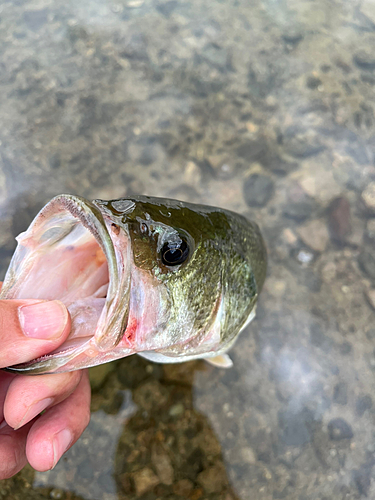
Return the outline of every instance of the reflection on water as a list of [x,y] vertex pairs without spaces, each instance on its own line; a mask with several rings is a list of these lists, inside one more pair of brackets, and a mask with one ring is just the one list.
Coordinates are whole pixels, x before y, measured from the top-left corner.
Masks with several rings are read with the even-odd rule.
[[83,437],[52,472],[33,474],[29,469],[0,485],[0,499],[27,498],[116,498],[149,500],[268,499],[312,500],[374,498],[375,430],[373,398],[375,394],[375,169],[374,96],[375,74],[375,10],[372,0],[358,2],[227,0],[141,0],[95,1],[11,0],[0,4],[0,263],[3,274],[14,248],[14,236],[26,227],[39,208],[55,194],[67,192],[105,200],[137,192],[209,203],[244,213],[260,224],[269,249],[269,275],[258,306],[258,316],[233,348],[234,369],[223,371],[198,363],[162,368],[131,357],[115,364],[97,386],[93,401],[93,421]]

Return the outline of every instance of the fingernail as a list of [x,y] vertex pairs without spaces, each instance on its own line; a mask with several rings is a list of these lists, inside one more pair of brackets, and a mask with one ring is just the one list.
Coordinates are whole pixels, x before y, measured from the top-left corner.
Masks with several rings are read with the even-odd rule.
[[72,442],[73,438],[71,431],[68,429],[64,429],[54,436],[53,443],[53,448],[54,460],[53,464],[52,469],[54,468],[61,457],[65,452],[68,448]]
[[14,430],[16,430],[32,420],[32,419],[38,415],[49,406],[53,403],[53,398],[45,398],[33,404],[29,407],[17,426],[14,427]]
[[66,326],[68,318],[68,312],[64,305],[58,301],[47,301],[32,304],[30,305],[24,305],[19,307],[19,320],[24,333],[27,337],[39,339],[52,339],[60,337]]
[[5,419],[0,423],[0,430],[8,425],[7,424],[7,423]]

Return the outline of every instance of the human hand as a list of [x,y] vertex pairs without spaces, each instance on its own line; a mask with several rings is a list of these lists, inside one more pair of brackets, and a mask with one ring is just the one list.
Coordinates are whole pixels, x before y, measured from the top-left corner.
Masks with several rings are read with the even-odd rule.
[[[87,369],[73,372],[40,376],[17,375],[0,371],[0,480],[11,477],[23,468],[28,461],[33,468],[39,471],[45,471],[54,467],[63,454],[74,444],[88,424],[90,417],[90,388]],[[70,318],[66,308],[61,302],[55,301],[25,300],[0,300],[0,368],[26,362],[52,351],[65,341],[70,331]],[[47,410],[41,415],[42,410]]]

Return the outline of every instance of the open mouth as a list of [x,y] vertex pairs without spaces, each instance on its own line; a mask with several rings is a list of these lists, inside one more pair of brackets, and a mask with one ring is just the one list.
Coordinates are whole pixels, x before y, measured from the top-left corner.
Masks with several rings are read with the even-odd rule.
[[11,368],[20,369],[43,364],[48,365],[52,359],[60,366],[87,349],[91,349],[91,355],[112,349],[118,344],[126,327],[128,314],[130,283],[129,240],[124,229],[113,222],[108,215],[103,216],[97,206],[81,198],[67,195],[62,195],[53,199],[37,216],[27,231],[18,237],[18,246],[12,260],[1,291],[0,298],[59,300],[66,305],[70,313],[72,324],[69,337],[58,349],[36,360]]

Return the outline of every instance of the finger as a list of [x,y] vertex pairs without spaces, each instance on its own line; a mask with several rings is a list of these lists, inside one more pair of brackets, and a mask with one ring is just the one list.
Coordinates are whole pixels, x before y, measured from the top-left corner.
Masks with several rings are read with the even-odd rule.
[[9,387],[4,404],[4,417],[6,421],[12,428],[17,429],[30,421],[44,410],[59,403],[64,400],[72,394],[78,385],[83,375],[83,370],[78,371],[58,374],[35,376],[18,376],[14,378]]
[[6,479],[11,477],[22,469],[27,464],[26,453],[26,441],[29,430],[32,424],[31,423],[19,430],[15,431],[6,425],[0,429],[0,480]]
[[39,357],[57,348],[68,336],[70,329],[70,316],[65,306],[60,301],[12,300],[0,300],[0,368],[22,363]]
[[76,441],[80,436],[88,424],[90,419],[90,387],[87,370],[85,371],[79,384],[76,390],[64,401],[46,411],[46,413],[39,417],[33,425],[29,433],[26,446],[26,453],[28,461],[33,468],[39,471],[45,471],[53,468],[61,457]]
[[8,390],[8,388],[11,382],[15,377],[15,375],[8,373],[4,372],[0,373],[0,425],[1,425],[4,418],[4,412],[3,410],[5,398]]

